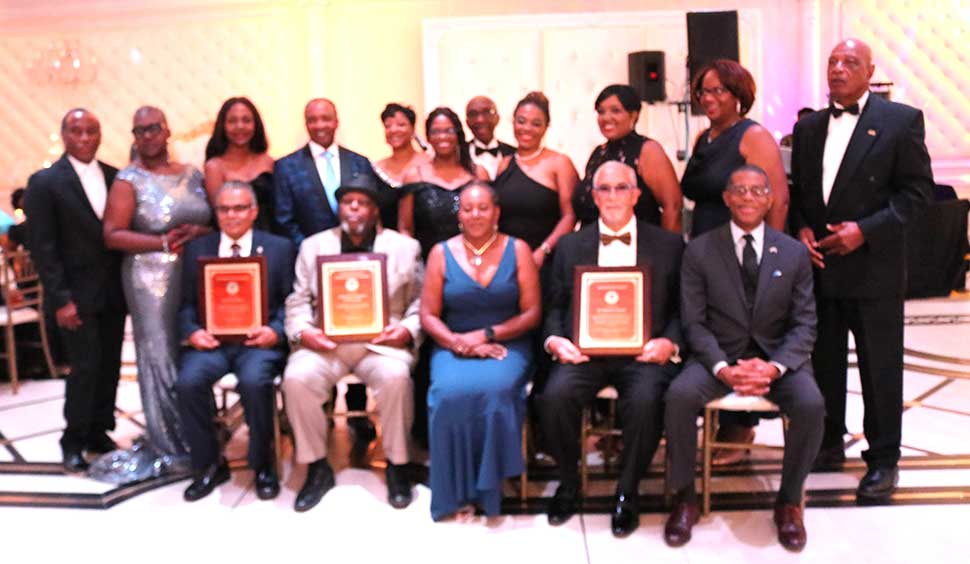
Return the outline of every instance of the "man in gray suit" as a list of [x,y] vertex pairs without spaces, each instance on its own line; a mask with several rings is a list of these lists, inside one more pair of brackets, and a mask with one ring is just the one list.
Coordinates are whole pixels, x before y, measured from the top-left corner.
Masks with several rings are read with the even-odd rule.
[[825,403],[814,380],[810,357],[817,332],[812,269],[808,253],[798,241],[765,225],[763,219],[773,202],[766,174],[758,166],[744,165],[732,174],[723,196],[732,216],[731,223],[691,241],[684,254],[681,282],[681,320],[692,356],[666,394],[665,424],[671,467],[670,487],[677,493],[674,507],[663,531],[666,542],[673,547],[687,543],[700,512],[694,487],[697,443],[696,417],[707,402],[728,394],[763,396],[777,404],[790,419],[783,462],[782,481],[773,513],[780,543],[789,550],[801,551],[806,541],[801,505],[803,486],[821,442]]

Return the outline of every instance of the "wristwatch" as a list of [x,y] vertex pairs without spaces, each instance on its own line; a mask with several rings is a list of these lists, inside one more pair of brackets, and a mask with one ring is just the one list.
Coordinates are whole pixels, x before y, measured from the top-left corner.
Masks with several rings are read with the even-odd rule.
[[495,333],[493,327],[489,326],[484,328],[484,334],[487,342],[492,344],[495,340]]
[[301,343],[302,330],[296,332],[290,340],[290,342],[291,346],[299,346]]

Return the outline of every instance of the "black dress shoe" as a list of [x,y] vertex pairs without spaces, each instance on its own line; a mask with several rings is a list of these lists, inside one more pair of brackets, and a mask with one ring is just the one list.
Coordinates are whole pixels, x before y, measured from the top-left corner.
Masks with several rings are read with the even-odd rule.
[[351,466],[362,468],[367,467],[367,455],[370,444],[376,437],[376,431],[373,424],[368,417],[352,417],[347,420],[348,427],[353,433],[353,442],[351,448],[349,457]]
[[268,500],[276,498],[280,491],[280,486],[278,477],[274,467],[270,464],[257,471],[255,483],[257,497],[262,500]]
[[118,449],[118,445],[104,432],[100,432],[89,437],[87,441],[85,450],[93,454],[104,454]]
[[402,509],[407,507],[412,501],[411,484],[407,476],[406,465],[396,465],[388,462],[386,470],[386,482],[388,493],[388,501],[391,506],[397,509]]
[[85,472],[90,466],[84,458],[80,449],[66,448],[62,448],[63,460],[63,467],[68,472],[74,473]]
[[324,495],[335,485],[335,480],[332,468],[324,457],[323,458],[308,465],[306,479],[304,484],[298,494],[293,508],[298,512],[304,512],[309,510],[316,506],[321,500]]
[[217,463],[209,466],[204,471],[197,475],[193,481],[184,492],[183,497],[186,501],[191,502],[199,500],[208,495],[219,485],[226,482],[230,479],[230,471],[226,461],[223,459]]
[[812,469],[813,472],[840,471],[846,459],[844,448],[844,444],[839,444],[821,448],[814,461]]
[[636,530],[639,525],[639,513],[637,499],[637,495],[628,495],[621,493],[617,497],[616,506],[611,518],[611,529],[614,537],[621,538],[627,537]]
[[773,519],[776,525],[779,543],[788,550],[794,552],[801,552],[805,547],[807,540],[807,536],[803,521],[802,510],[799,505],[775,503]]
[[682,546],[691,540],[693,525],[698,522],[700,514],[700,509],[696,500],[691,501],[680,501],[675,504],[673,510],[667,520],[664,529],[664,539],[667,544],[672,547],[677,547]]
[[557,526],[562,524],[569,520],[577,511],[577,507],[578,485],[569,483],[561,483],[558,487],[549,505],[547,513],[548,521],[550,525]]
[[869,469],[861,480],[858,487],[856,494],[858,501],[867,502],[882,502],[888,500],[896,488],[898,481],[898,466],[892,466],[890,467],[877,467]]

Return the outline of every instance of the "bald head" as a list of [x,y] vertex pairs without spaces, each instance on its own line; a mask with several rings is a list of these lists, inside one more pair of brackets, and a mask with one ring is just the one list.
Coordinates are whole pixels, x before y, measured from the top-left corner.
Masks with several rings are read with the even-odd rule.
[[87,163],[94,159],[100,143],[101,138],[100,125],[96,117],[90,112],[82,108],[74,108],[66,113],[62,119],[61,134],[66,153],[78,160]]
[[304,114],[306,127],[311,140],[323,147],[328,148],[332,145],[339,122],[336,108],[333,102],[325,98],[314,98],[307,103]]
[[499,120],[499,115],[495,103],[489,98],[485,96],[476,96],[469,101],[466,107],[466,122],[475,138],[484,144],[490,144],[494,136],[494,132]]
[[618,161],[608,161],[599,166],[594,173],[593,178],[593,185],[594,187],[600,184],[600,180],[606,175],[621,180],[627,184],[637,186],[636,172],[633,168],[626,164]]
[[851,38],[842,41],[834,47],[828,59],[827,76],[831,99],[843,106],[848,106],[858,101],[869,88],[869,84],[875,68],[872,62],[872,52],[869,46],[859,39]]
[[138,108],[135,112],[133,118],[133,122],[148,120],[160,123],[162,125],[167,125],[167,120],[163,111],[156,107],[147,105]]

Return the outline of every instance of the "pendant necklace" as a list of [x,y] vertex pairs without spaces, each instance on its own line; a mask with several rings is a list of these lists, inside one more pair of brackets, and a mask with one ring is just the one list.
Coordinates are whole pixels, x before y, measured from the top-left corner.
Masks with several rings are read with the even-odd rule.
[[482,262],[482,256],[490,246],[494,243],[498,236],[498,232],[496,231],[489,240],[477,249],[464,237],[462,237],[464,245],[475,255],[470,260],[471,264],[477,267],[481,266]]

